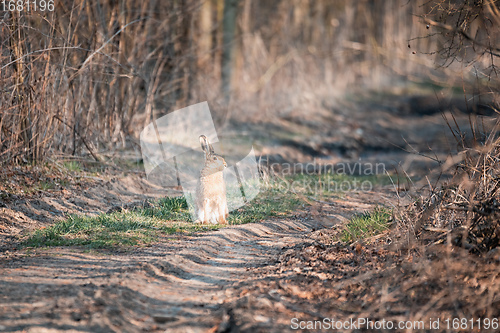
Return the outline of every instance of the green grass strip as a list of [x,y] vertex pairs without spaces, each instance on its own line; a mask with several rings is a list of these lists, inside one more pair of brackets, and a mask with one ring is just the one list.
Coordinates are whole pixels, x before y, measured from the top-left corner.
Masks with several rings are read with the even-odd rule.
[[376,207],[373,211],[355,215],[348,223],[342,233],[341,240],[345,242],[351,243],[358,240],[367,238],[381,233],[389,228],[392,216],[392,212],[388,209],[381,207]]

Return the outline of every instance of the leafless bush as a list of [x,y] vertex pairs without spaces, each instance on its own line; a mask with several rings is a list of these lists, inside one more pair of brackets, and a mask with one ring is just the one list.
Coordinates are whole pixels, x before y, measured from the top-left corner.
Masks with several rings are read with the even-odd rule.
[[[450,126],[460,148],[457,156],[451,157],[443,166],[442,173],[456,167],[453,177],[443,185],[432,190],[429,196],[422,197],[403,214],[402,226],[409,229],[409,235],[421,239],[425,244],[446,243],[461,246],[474,253],[488,252],[500,245],[500,226],[499,222],[500,212],[500,170],[499,166],[500,152],[500,140],[498,136],[498,122],[489,135],[484,135],[475,123],[471,122],[473,137],[468,141],[462,136],[459,127],[455,130]],[[498,96],[498,86],[499,80],[496,63],[499,57],[500,35],[500,11],[496,2],[492,1],[430,1],[426,3],[428,13],[422,17],[427,23],[429,29],[438,29],[425,37],[440,36],[440,46],[437,50],[445,66],[457,62],[473,68],[476,78],[469,87],[477,91],[479,96],[486,94],[493,97],[493,103]],[[464,89],[466,101],[468,91]],[[464,82],[464,87],[470,82]]]
[[[89,155],[96,159],[110,149],[126,145],[128,139],[133,138],[144,125],[150,122],[155,107],[168,108],[175,104],[189,99],[188,78],[184,72],[193,62],[184,21],[198,8],[198,2],[145,2],[123,1],[118,4],[111,2],[62,1],[57,3],[54,12],[4,12],[0,22],[1,26],[2,43],[0,48],[2,93],[0,102],[2,107],[0,146],[1,163],[39,161],[51,154]],[[158,12],[164,13],[158,18]]]
[[[434,57],[425,54],[436,46],[437,40],[424,38],[408,41],[411,37],[426,34],[425,26],[415,14],[422,12],[424,1],[389,0],[382,2],[372,2],[367,0],[333,1],[194,0],[180,1],[56,1],[55,12],[5,12],[1,14],[0,77],[2,92],[0,99],[0,163],[43,161],[48,155],[65,154],[101,159],[117,149],[134,145],[144,125],[166,113],[208,99],[218,124],[232,117],[240,121],[268,121],[297,110],[306,115],[321,107],[321,96],[342,95],[348,87],[391,86],[408,79],[424,81],[431,79],[445,81],[456,75],[448,68],[434,69]],[[228,4],[236,5],[235,39],[223,38],[227,26],[223,24],[224,6]],[[230,102],[228,107],[221,93],[221,81],[230,84]],[[224,63],[229,61],[232,71],[223,71]],[[223,51],[229,48],[234,51],[230,57]],[[231,79],[221,80],[222,71]]]
[[[500,103],[498,86],[499,78],[498,67],[497,63],[500,57],[500,10],[498,2],[489,0],[479,1],[468,0],[462,1],[454,1],[438,0],[436,1],[428,1],[425,5],[424,13],[420,16],[426,24],[429,32],[424,38],[436,39],[439,46],[431,52],[437,54],[437,60],[441,67],[448,67],[457,63],[465,69],[462,76],[465,81],[461,83],[468,94],[475,93],[479,98],[484,97],[496,103],[497,109]],[[472,76],[475,80],[466,80]]]
[[431,191],[430,195],[421,197],[403,213],[401,220],[403,228],[427,245],[432,244],[447,243],[462,247],[474,253],[486,252],[500,246],[500,140],[497,131],[499,122],[497,126],[484,143],[477,142],[473,147],[466,147],[456,156],[443,165],[444,169],[455,168],[455,172],[452,178],[439,187]]

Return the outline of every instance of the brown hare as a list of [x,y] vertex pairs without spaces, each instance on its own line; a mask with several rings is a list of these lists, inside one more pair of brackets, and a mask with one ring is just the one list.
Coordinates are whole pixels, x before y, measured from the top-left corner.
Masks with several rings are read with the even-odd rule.
[[204,166],[201,170],[196,189],[195,208],[196,210],[197,222],[207,224],[227,224],[228,209],[226,195],[226,188],[223,176],[223,170],[227,165],[223,157],[215,153],[213,147],[205,135],[201,135],[199,138],[203,150],[205,154],[205,161]]

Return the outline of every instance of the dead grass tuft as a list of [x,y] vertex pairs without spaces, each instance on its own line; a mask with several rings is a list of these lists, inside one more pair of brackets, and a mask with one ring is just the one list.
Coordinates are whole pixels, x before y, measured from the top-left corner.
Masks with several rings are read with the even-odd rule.
[[487,252],[499,246],[500,242],[500,206],[499,202],[500,188],[500,139],[496,138],[473,148],[468,148],[459,154],[460,160],[456,167],[455,175],[441,187],[432,191],[428,197],[419,199],[403,214],[402,221],[407,229],[411,229],[415,237],[427,244],[449,243],[466,249],[473,253],[482,253]]

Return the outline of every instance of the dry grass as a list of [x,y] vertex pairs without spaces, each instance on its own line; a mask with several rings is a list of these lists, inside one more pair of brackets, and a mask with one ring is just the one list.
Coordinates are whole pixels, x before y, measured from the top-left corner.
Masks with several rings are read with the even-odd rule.
[[[483,325],[500,315],[500,221],[500,141],[497,124],[493,131],[481,143],[476,136],[469,144],[463,137],[457,136],[457,142],[462,148],[460,152],[443,163],[441,172],[454,171],[452,177],[441,185],[431,189],[428,194],[418,197],[413,204],[399,212],[398,228],[387,234],[395,242],[388,248],[393,257],[384,264],[382,272],[369,282],[369,287],[384,296],[371,305],[366,313],[385,308],[379,316],[397,318],[396,311],[387,310],[402,306],[410,313],[404,317],[416,321],[431,318],[440,318],[441,324],[439,331],[497,331],[491,326],[487,327]],[[468,323],[461,326],[444,325],[445,320],[454,318]]]
[[421,197],[402,215],[401,226],[427,245],[431,244],[448,243],[464,248],[473,253],[484,253],[497,248],[500,244],[500,225],[499,221],[500,213],[500,139],[497,135],[496,128],[483,144],[477,143],[472,147],[467,148],[463,142],[464,148],[458,155],[443,164],[443,170],[455,169],[454,176],[440,187],[433,189],[428,197]]
[[[83,156],[90,160],[103,160],[111,153],[119,149],[138,149],[138,135],[146,124],[169,112],[197,102],[208,100],[218,127],[222,127],[230,119],[265,122],[296,115],[309,115],[321,109],[322,96],[341,96],[354,87],[392,86],[408,79],[420,82],[432,80],[447,85],[458,77],[450,68],[434,69],[434,57],[425,54],[440,44],[435,39],[412,39],[408,50],[408,38],[426,35],[425,24],[413,14],[421,11],[423,1],[410,2],[403,0],[386,1],[370,8],[365,1],[285,1],[271,2],[240,0],[238,24],[232,45],[222,45],[221,26],[224,0],[171,2],[146,1],[140,3],[128,0],[119,2],[56,1],[55,12],[5,13],[0,14],[0,82],[2,89],[0,100],[0,163],[22,163],[42,161],[55,154]],[[221,53],[224,48],[235,48],[229,109],[222,101],[220,91]]]

